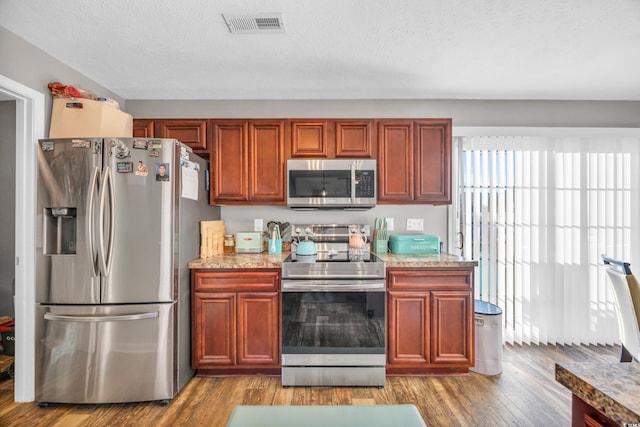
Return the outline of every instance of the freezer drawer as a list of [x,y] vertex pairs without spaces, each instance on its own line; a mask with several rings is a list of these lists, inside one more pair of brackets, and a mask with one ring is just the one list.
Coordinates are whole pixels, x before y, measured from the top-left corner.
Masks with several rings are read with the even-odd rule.
[[165,400],[173,398],[173,331],[174,303],[107,306],[38,306],[37,312],[36,371],[36,401],[62,403],[108,403]]

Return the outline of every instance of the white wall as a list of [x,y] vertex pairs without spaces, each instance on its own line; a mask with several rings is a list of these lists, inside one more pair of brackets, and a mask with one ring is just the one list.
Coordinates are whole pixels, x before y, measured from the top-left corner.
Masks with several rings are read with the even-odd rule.
[[316,100],[292,101],[283,100],[263,101],[224,101],[202,100],[187,101],[165,100],[127,100],[127,111],[136,118],[180,118],[184,117],[207,118],[359,118],[440,117],[453,118],[453,126],[483,126],[616,127],[640,127],[640,102],[592,101],[495,101],[473,100],[417,100]]
[[445,244],[446,249],[448,206],[413,205],[378,205],[377,207],[364,211],[344,211],[340,210],[312,211],[295,211],[283,206],[227,206],[221,208],[221,217],[225,222],[227,232],[231,234],[240,231],[253,231],[254,219],[259,218],[263,219],[264,230],[268,221],[289,222],[293,224],[370,224],[373,230],[375,217],[394,218],[395,232],[402,232],[406,230],[406,218],[421,218],[425,221],[423,233],[438,235]]
[[47,132],[49,127],[52,99],[47,85],[51,82],[58,81],[64,84],[76,84],[88,89],[101,96],[107,97],[118,101],[122,109],[125,109],[125,100],[116,94],[72,68],[64,64],[40,49],[39,49],[0,26],[0,74],[19,83],[39,92],[45,94],[45,112],[46,116],[45,121]]

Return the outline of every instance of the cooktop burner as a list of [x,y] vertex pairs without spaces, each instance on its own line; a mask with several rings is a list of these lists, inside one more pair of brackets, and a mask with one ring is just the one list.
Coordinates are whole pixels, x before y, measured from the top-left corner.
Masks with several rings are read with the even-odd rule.
[[[310,280],[327,278],[336,279],[379,279],[385,277],[385,263],[369,251],[369,242],[371,237],[370,226],[366,224],[331,225],[303,224],[301,225],[292,225],[292,251],[282,264],[282,271],[283,279],[293,279]],[[305,255],[297,253],[298,242],[312,240],[317,253],[313,255]],[[349,243],[354,234],[362,235],[367,243],[359,243],[360,248],[351,248]],[[310,248],[306,244],[305,253]]]

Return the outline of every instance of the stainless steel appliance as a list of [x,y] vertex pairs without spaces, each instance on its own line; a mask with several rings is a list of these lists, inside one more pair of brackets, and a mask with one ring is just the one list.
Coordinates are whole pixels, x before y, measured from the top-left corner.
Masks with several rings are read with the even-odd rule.
[[[366,225],[292,225],[292,254],[282,263],[282,386],[385,386],[386,364],[385,264],[367,249],[349,250],[349,235],[356,233],[370,237],[370,227]],[[317,248],[317,255],[299,255],[296,250],[298,242],[308,238],[313,239]]]
[[317,209],[321,208],[362,210],[371,208],[376,205],[376,173],[377,169],[376,160],[370,159],[288,159],[287,164],[287,205],[294,209]]
[[207,164],[186,146],[173,139],[78,138],[40,140],[38,150],[38,222],[36,252],[36,362],[35,399],[42,403],[109,403],[159,400],[167,404],[195,373],[190,367],[190,290],[188,261],[199,257],[199,221],[219,217],[219,209],[208,205],[208,193],[205,187]]

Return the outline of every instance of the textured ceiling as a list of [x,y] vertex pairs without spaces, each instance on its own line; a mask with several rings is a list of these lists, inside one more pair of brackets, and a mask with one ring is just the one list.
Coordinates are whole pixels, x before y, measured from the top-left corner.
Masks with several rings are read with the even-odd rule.
[[[311,1],[275,0],[71,0],[0,0],[0,25],[38,47],[126,99],[525,99],[640,100],[640,0],[333,0]],[[281,12],[284,17],[287,32],[271,34],[230,34],[221,13],[258,13]]]

